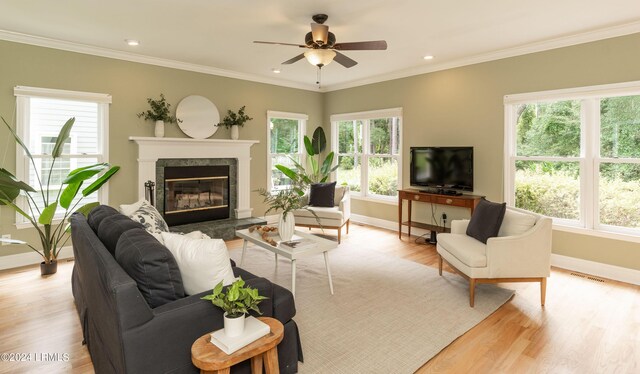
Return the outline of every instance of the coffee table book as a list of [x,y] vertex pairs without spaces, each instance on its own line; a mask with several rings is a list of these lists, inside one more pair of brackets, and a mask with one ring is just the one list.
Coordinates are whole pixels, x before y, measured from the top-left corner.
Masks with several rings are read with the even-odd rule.
[[227,354],[231,354],[236,351],[244,347],[262,337],[270,333],[270,326],[252,316],[250,316],[245,318],[245,325],[243,334],[235,337],[228,337],[224,332],[224,328],[211,333],[211,343],[215,345],[220,349]]

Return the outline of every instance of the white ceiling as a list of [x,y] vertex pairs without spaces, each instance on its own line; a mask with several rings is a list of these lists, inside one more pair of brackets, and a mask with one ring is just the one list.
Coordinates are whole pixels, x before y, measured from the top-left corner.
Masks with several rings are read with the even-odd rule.
[[[459,0],[455,1],[431,0],[326,0],[317,2],[293,0],[1,0],[0,16],[0,38],[138,61],[315,90],[316,68],[302,60],[292,65],[279,65],[284,61],[304,51],[295,47],[254,44],[253,39],[303,44],[313,13],[329,14],[327,24],[339,42],[385,39],[388,43],[388,51],[348,51],[343,53],[360,63],[349,70],[334,62],[322,69],[323,91],[451,67],[615,36],[640,32],[640,2],[636,0],[547,0],[525,1],[501,0]],[[131,48],[123,40],[140,39],[141,45]],[[430,62],[421,58],[427,54],[436,56]],[[282,73],[275,75],[272,68],[280,68]]]

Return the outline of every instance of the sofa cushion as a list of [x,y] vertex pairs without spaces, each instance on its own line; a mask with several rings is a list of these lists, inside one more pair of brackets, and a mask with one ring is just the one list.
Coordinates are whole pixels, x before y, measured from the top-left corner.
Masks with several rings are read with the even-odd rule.
[[311,218],[315,220],[315,216],[313,214],[310,210],[313,210],[316,214],[316,215],[322,219],[324,218],[329,219],[342,220],[343,214],[339,209],[339,207],[321,207],[309,206],[308,209],[298,209],[293,212],[296,217],[302,217]]
[[98,232],[99,226],[103,219],[113,215],[118,214],[117,210],[107,205],[100,205],[90,211],[88,217],[87,221],[92,230],[96,233]]
[[185,296],[181,275],[177,264],[171,252],[141,227],[124,232],[118,241],[115,256],[116,260],[125,271],[137,284],[139,290],[151,308],[156,308],[169,302],[177,300]]
[[225,286],[234,282],[235,280],[227,248],[223,240],[219,239],[210,239],[192,238],[185,235],[170,233],[161,233],[165,245],[173,255],[180,270],[183,282],[185,293],[188,295],[193,295],[204,291],[212,290],[221,280]]
[[148,232],[153,233],[160,234],[163,232],[169,232],[168,225],[156,208],[143,199],[133,204],[127,205],[120,205],[121,212],[133,220],[141,223]]
[[475,209],[472,216],[466,231],[467,235],[476,239],[486,244],[488,238],[497,236],[505,214],[506,207],[506,203],[494,203],[482,198]]
[[310,188],[309,199],[309,205],[317,207],[334,207],[334,199],[336,182],[332,182],[330,183],[319,183],[311,184]]
[[461,262],[470,267],[487,267],[486,252],[486,245],[475,239],[464,234],[438,234],[438,243],[441,248],[444,249],[455,257]]
[[501,226],[498,235],[499,237],[508,236],[514,236],[519,235],[524,233],[530,229],[535,225],[537,221],[537,217],[531,214],[519,212],[513,210],[507,209]]
[[104,218],[98,229],[97,236],[111,254],[114,255],[118,241],[122,234],[127,231],[133,229],[138,229],[143,228],[141,224],[132,220],[124,215],[117,213],[117,214]]

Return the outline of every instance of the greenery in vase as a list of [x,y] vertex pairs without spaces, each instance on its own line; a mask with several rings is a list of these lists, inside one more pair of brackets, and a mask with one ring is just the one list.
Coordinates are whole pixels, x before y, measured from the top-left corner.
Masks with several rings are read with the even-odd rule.
[[263,300],[268,298],[258,294],[258,290],[250,287],[244,287],[245,281],[240,277],[226,289],[224,293],[222,281],[216,285],[211,294],[202,297],[203,300],[210,300],[216,306],[220,308],[225,312],[229,318],[237,318],[249,313],[250,309],[262,315],[259,309],[258,304]]
[[287,214],[298,209],[302,209],[306,206],[304,196],[304,190],[299,187],[292,187],[294,188],[277,191],[278,192],[273,193],[264,189],[259,189],[258,192],[264,199],[264,203],[269,206],[265,213],[265,215],[272,211],[281,211],[284,220],[286,221]]
[[161,92],[159,100],[155,100],[151,98],[147,98],[147,101],[151,108],[136,115],[140,118],[144,118],[144,120],[159,121],[163,121],[166,123],[170,123],[183,122],[170,114],[170,109],[171,105],[167,103],[165,97]]
[[[0,205],[5,205],[11,207],[28,220],[37,231],[40,241],[41,250],[24,241],[12,239],[0,239],[0,242],[26,245],[40,255],[44,260],[48,264],[56,260],[60,250],[66,243],[69,238],[68,234],[70,227],[68,220],[73,212],[80,212],[86,214],[100,203],[91,203],[79,206],[81,201],[86,197],[98,191],[121,167],[111,166],[107,163],[100,163],[75,169],[69,172],[63,181],[60,189],[56,193],[50,186],[52,172],[57,160],[61,158],[64,145],[70,138],[71,130],[76,118],[70,118],[62,127],[57,137],[51,156],[51,163],[46,182],[42,179],[30,150],[3,117],[2,120],[11,133],[18,145],[23,148],[32,165],[38,185],[34,188],[27,183],[20,181],[11,173],[4,168],[0,168]],[[16,200],[21,193],[27,200],[27,211],[23,210]],[[56,212],[59,208],[63,208],[65,212],[60,221],[54,225],[54,219]],[[103,172],[94,182],[81,190],[84,182]],[[42,199],[45,206],[41,209],[36,203],[36,196]],[[79,192],[81,196],[79,200],[73,202]]]
[[301,185],[305,188],[311,184],[326,182],[329,178],[331,173],[337,169],[338,165],[332,166],[334,158],[334,152],[330,152],[325,159],[321,161],[321,153],[326,149],[326,137],[323,128],[318,126],[315,130],[311,139],[305,135],[304,140],[305,149],[307,153],[307,158],[308,168],[306,168],[299,162],[293,158],[289,157],[296,168],[292,169],[286,166],[279,164],[274,166],[279,170],[296,184]]
[[235,125],[241,127],[243,127],[246,122],[254,119],[245,114],[245,106],[242,106],[237,113],[230,110],[227,111],[227,116],[224,117],[222,121],[215,126],[220,126],[224,127],[228,129]]

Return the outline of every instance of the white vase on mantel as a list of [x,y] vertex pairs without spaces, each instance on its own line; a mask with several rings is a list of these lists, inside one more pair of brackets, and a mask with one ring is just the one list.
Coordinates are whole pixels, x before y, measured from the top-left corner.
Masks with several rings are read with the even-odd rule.
[[154,133],[155,137],[164,137],[165,130],[165,126],[164,121],[160,120],[156,120],[158,121],[155,121],[155,126]]
[[295,219],[293,213],[289,212],[286,216],[282,213],[280,216],[278,228],[280,237],[283,241],[288,241],[292,239],[294,233],[295,227]]
[[237,125],[232,125],[231,128],[231,139],[234,140],[238,140],[239,138],[239,126]]
[[245,322],[245,316],[243,315],[239,317],[233,318],[228,317],[226,311],[223,316],[224,318],[224,332],[226,336],[231,337],[241,336],[244,330]]

